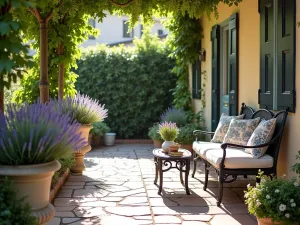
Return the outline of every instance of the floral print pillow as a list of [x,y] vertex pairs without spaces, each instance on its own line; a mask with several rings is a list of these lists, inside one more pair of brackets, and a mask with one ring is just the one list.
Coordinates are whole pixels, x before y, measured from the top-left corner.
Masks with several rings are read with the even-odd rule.
[[[274,118],[275,119],[265,120],[261,121],[260,123],[254,131],[249,140],[247,144],[247,146],[252,146],[264,144],[270,141],[271,140],[275,130],[276,124],[276,119]],[[265,153],[268,148],[269,147],[264,147],[262,148],[252,148],[246,149],[246,152],[251,154],[253,157],[258,158],[262,157]]]
[[220,120],[217,127],[214,135],[211,141],[212,142],[218,143],[222,143],[225,136],[228,130],[229,125],[232,119],[242,119],[244,118],[244,114],[237,116],[227,116],[226,114],[222,113]]
[[223,141],[224,143],[228,143],[242,145],[247,145],[248,142],[252,134],[258,125],[260,121],[259,117],[254,119],[236,120],[231,120],[228,130],[227,134],[225,136]]

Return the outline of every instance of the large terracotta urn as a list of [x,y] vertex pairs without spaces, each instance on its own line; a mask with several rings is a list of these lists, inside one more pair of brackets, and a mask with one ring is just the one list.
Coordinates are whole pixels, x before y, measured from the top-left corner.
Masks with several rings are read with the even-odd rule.
[[157,140],[153,140],[154,146],[156,148],[161,148],[162,144],[162,141]]
[[0,165],[0,181],[6,177],[13,182],[13,187],[17,192],[17,197],[19,198],[26,197],[26,201],[29,203],[32,208],[33,214],[38,220],[39,224],[44,224],[49,221],[54,217],[55,211],[53,205],[49,203],[49,199],[51,183],[52,177],[55,171],[59,170],[61,166],[59,162],[56,160],[51,162],[39,164],[25,165],[16,166],[8,165]]
[[74,166],[71,168],[71,172],[74,174],[81,175],[83,171],[85,168],[84,162],[84,158],[85,154],[91,150],[91,146],[88,142],[89,134],[89,132],[92,127],[92,125],[88,124],[81,124],[80,129],[79,127],[78,133],[80,133],[81,137],[85,139],[84,140],[88,144],[75,152],[75,158],[76,162]]
[[275,221],[274,221],[270,218],[257,218],[258,224],[259,225],[282,225],[282,223]]

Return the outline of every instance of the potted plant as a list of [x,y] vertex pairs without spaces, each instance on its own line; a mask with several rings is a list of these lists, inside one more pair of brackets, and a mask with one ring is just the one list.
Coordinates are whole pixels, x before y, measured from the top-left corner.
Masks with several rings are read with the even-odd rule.
[[97,146],[101,144],[101,139],[110,129],[105,123],[101,121],[97,121],[97,122],[92,123],[92,127],[94,127],[90,130],[90,134],[92,134],[92,140],[91,142],[93,146]]
[[64,115],[52,110],[51,106],[37,103],[30,105],[26,103],[20,106],[12,105],[8,105],[6,115],[0,113],[0,181],[7,177],[13,182],[13,187],[17,192],[17,197],[20,198],[27,196],[26,200],[32,208],[33,214],[37,217],[40,224],[44,224],[54,216],[54,207],[49,203],[49,199],[51,180],[53,175],[61,166],[57,159],[61,159],[66,158],[73,154],[73,151],[79,149],[86,144],[77,132],[79,128],[80,124],[75,121],[72,121],[68,115]]
[[148,136],[153,140],[155,148],[160,148],[162,145],[163,139],[162,139],[160,134],[158,133],[159,125],[160,124],[156,123],[150,128],[149,129]]
[[280,177],[271,179],[268,177],[260,175],[262,182],[254,187],[248,185],[247,191],[245,191],[245,201],[248,206],[248,211],[257,217],[258,223],[260,225],[294,225],[299,224],[300,218],[300,211],[299,207],[300,203],[300,188],[299,183],[295,178],[288,180]]
[[186,150],[192,151],[192,145],[195,139],[195,136],[193,135],[193,131],[199,129],[199,127],[197,124],[192,123],[188,124],[184,125],[186,126],[180,127],[180,131],[176,139],[176,143],[177,141],[180,145],[181,143],[181,148],[188,149]]
[[116,133],[112,132],[108,132],[104,134],[104,144],[107,146],[113,146],[115,143]]
[[[82,95],[78,93],[78,94],[73,97],[67,97],[63,99],[59,99],[51,100],[49,103],[55,110],[63,114],[69,115],[71,118],[71,122],[76,121],[81,124],[77,132],[79,133],[84,140],[88,143],[89,132],[92,127],[92,123],[99,121],[103,121],[107,116],[107,110],[103,107],[106,105],[101,105],[98,100],[92,99],[86,95]],[[72,172],[76,174],[81,174],[85,168],[84,161],[84,157],[87,152],[91,150],[91,146],[87,144],[87,145],[83,147],[75,152],[75,157],[76,163],[71,169],[71,173]]]
[[165,122],[165,121],[170,122],[177,123],[175,124],[179,127],[183,127],[182,126],[186,125],[188,119],[187,115],[181,107],[181,109],[177,109],[174,107],[170,108],[168,108],[161,116],[161,122]]
[[161,137],[164,141],[162,145],[162,149],[166,152],[170,151],[169,150],[169,147],[175,143],[174,141],[177,137],[179,133],[179,129],[176,124],[177,123],[169,122],[164,122],[160,124],[159,125],[158,133],[159,133]]

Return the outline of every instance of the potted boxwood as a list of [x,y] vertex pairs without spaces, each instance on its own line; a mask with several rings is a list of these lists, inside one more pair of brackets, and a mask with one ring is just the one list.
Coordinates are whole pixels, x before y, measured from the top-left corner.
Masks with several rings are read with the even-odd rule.
[[254,187],[248,185],[248,189],[245,192],[245,201],[248,206],[248,211],[257,217],[258,223],[260,225],[294,225],[299,224],[300,218],[300,186],[298,181],[294,178],[289,180],[282,178],[275,178],[271,179],[268,177],[260,175],[262,182]]
[[148,135],[153,141],[155,149],[156,148],[161,148],[163,140],[161,137],[162,136],[158,133],[159,125],[160,124],[156,123],[150,128],[149,127]]
[[[99,121],[103,121],[107,116],[107,111],[104,107],[106,105],[101,105],[98,100],[92,99],[86,95],[82,95],[79,93],[73,97],[67,97],[64,99],[59,99],[51,100],[49,103],[55,110],[63,114],[69,115],[71,118],[71,122],[76,121],[81,124],[77,132],[79,133],[84,140],[88,143],[89,132],[92,127],[92,123]],[[76,164],[71,168],[71,172],[78,174],[82,174],[82,173],[85,168],[84,162],[84,158],[85,154],[91,150],[91,146],[87,144],[87,145],[83,147],[75,152],[75,156]]]
[[106,123],[99,121],[92,123],[92,127],[94,127],[90,130],[90,134],[92,134],[91,142],[92,146],[99,146],[101,144],[101,140],[102,138],[110,129],[106,124]]
[[80,126],[76,121],[72,121],[68,115],[61,114],[52,110],[51,106],[37,103],[29,105],[27,103],[20,106],[14,105],[8,105],[6,115],[0,113],[0,181],[7,177],[13,182],[13,186],[17,193],[17,197],[20,198],[27,196],[26,200],[32,208],[33,214],[37,217],[40,224],[44,224],[54,216],[55,209],[49,202],[50,187],[53,174],[60,168],[60,163],[56,160],[66,158],[73,154],[73,151],[79,149],[86,144],[77,132]]

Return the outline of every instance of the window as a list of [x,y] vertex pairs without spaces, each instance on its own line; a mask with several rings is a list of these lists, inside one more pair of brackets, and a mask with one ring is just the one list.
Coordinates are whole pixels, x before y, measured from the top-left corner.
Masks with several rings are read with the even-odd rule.
[[142,37],[143,33],[143,24],[141,24],[140,27],[140,37]]
[[265,108],[273,110],[277,110],[288,109],[289,112],[295,112],[295,99],[296,95],[295,88],[295,48],[296,10],[296,0],[290,0],[286,1],[278,0],[260,0],[259,8],[260,16],[260,88],[258,92],[258,101],[261,108]]
[[[94,28],[96,27],[96,23],[95,19],[91,18],[88,20],[88,24]],[[89,35],[89,39],[91,40],[95,39],[95,36],[91,35]]]
[[130,32],[129,25],[129,24],[127,20],[123,20],[123,37],[126,38],[131,38],[134,36],[134,32],[133,28]]
[[162,36],[164,33],[162,29],[158,29],[158,36]]
[[[194,63],[192,65],[192,95],[193,99],[201,99],[201,63],[199,57],[198,57]],[[195,46],[200,52],[201,47],[201,43],[200,42]]]

